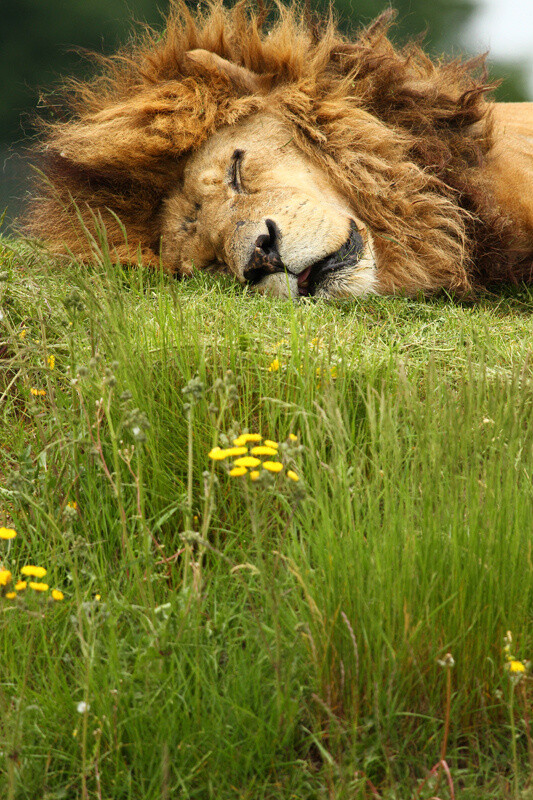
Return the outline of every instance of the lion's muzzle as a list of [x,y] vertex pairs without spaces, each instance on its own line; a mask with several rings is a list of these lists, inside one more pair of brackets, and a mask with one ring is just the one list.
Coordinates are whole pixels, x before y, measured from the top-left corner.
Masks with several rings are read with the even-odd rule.
[[279,253],[280,232],[275,222],[266,218],[265,223],[268,232],[262,234],[256,239],[253,252],[243,273],[246,281],[253,286],[260,284],[266,277],[280,273],[285,273],[297,279],[297,289],[299,296],[313,296],[325,281],[329,281],[337,270],[345,270],[357,264],[365,249],[363,238],[354,222],[350,222],[350,230],[348,239],[339,249],[316,262],[307,266],[298,273],[291,270],[290,265],[284,264]]

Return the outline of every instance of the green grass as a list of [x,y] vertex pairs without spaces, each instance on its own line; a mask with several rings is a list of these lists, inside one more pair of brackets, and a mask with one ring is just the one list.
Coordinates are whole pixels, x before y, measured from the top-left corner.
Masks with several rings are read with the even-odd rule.
[[[14,600],[0,597],[0,797],[10,800],[145,800],[173,798],[291,798],[523,800],[532,796],[531,673],[514,683],[505,667],[504,635],[512,630],[512,655],[525,662],[533,653],[532,523],[533,519],[533,295],[523,288],[467,306],[445,299],[378,298],[345,304],[303,303],[297,306],[243,292],[239,287],[204,275],[182,283],[145,271],[55,262],[23,242],[2,240],[0,302],[2,310],[0,408],[2,423],[0,524],[17,529],[17,538],[0,542],[0,561],[17,579],[22,564],[45,565],[49,586],[64,591],[63,602],[27,589]],[[207,454],[246,430],[280,442],[284,471],[253,482],[246,476],[233,478]],[[443,757],[449,775],[428,774]],[[287,467],[302,477],[298,484],[286,478]],[[450,652],[456,665],[441,665]]]

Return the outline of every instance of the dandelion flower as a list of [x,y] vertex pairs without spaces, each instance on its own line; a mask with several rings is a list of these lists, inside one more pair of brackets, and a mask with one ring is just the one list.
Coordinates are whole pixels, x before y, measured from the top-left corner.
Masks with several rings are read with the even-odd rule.
[[230,470],[229,475],[232,477],[239,477],[246,474],[248,472],[247,471],[246,467],[242,466],[237,466]]
[[269,447],[274,449],[278,449],[279,448],[279,444],[273,440],[265,439],[263,443],[265,447]]
[[23,581],[21,580],[16,583],[14,588],[17,592],[25,590],[27,586],[27,581]]
[[48,357],[47,362],[50,369],[50,370],[54,370],[55,366],[55,354],[54,356],[53,354]]
[[270,364],[268,368],[269,373],[270,372],[274,372],[279,370],[280,366],[280,362],[278,358],[275,358]]
[[15,530],[11,528],[1,527],[0,528],[0,539],[8,540],[14,538],[17,534]]
[[268,471],[274,473],[279,473],[283,468],[283,464],[280,462],[268,461],[263,462],[263,467]]
[[288,470],[286,474],[289,479],[297,483],[300,479],[298,475],[292,470]]
[[0,569],[0,586],[5,586],[11,582],[12,575],[11,571],[2,569],[1,571]]
[[239,447],[245,445],[250,442],[259,442],[262,440],[262,436],[257,433],[245,433],[234,439],[233,444]]
[[25,565],[20,570],[22,575],[30,577],[42,578],[47,574],[47,570],[43,567],[30,565]]
[[235,446],[237,447],[228,448],[223,451],[226,457],[233,457],[246,455],[248,452],[248,448],[245,446]]
[[511,660],[507,665],[508,670],[514,674],[518,674],[523,673],[527,670],[523,662],[518,660]]
[[51,593],[52,598],[56,601],[62,601],[64,598],[64,593],[57,589],[53,589]]
[[253,456],[260,455],[264,455],[277,456],[277,449],[265,445],[261,445],[251,449],[251,453]]
[[248,450],[246,446],[240,446],[242,447],[237,447],[222,449],[220,447],[216,447],[209,452],[209,457],[214,460],[223,460],[229,457],[233,457],[247,454]]
[[260,459],[249,456],[245,456],[235,460],[234,465],[237,467],[244,467],[248,468],[255,467],[259,466],[261,463]]
[[48,590],[49,589],[49,585],[45,583],[29,581],[29,587],[33,590],[39,592],[44,592]]
[[252,481],[256,481],[259,479],[260,475],[260,471],[256,470],[252,470],[249,474],[250,474],[250,478]]
[[213,460],[222,460],[226,458],[226,455],[224,451],[218,446],[214,448],[209,452],[208,457],[212,459]]
[[17,596],[16,592],[12,591],[8,592],[5,595],[6,598],[12,600],[10,599],[15,599]]

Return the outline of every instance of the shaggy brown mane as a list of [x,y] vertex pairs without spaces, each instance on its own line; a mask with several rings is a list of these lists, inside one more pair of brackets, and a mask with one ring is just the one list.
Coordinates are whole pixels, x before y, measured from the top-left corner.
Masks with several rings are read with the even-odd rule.
[[[474,285],[507,276],[513,249],[509,221],[493,211],[491,196],[478,169],[492,143],[484,59],[432,62],[416,43],[397,50],[386,36],[394,15],[388,11],[350,42],[340,34],[331,18],[317,32],[298,8],[278,5],[276,21],[267,26],[246,0],[228,10],[217,0],[193,15],[180,0],[173,0],[163,35],[148,30],[126,50],[102,62],[104,72],[91,82],[69,83],[69,121],[46,123],[41,149],[43,176],[30,211],[29,231],[46,239],[58,253],[69,250],[83,258],[91,257],[91,245],[81,223],[92,233],[100,216],[116,259],[136,262],[139,252],[145,263],[160,264],[160,210],[163,199],[179,184],[185,155],[201,146],[214,131],[260,111],[276,111],[292,126],[298,146],[327,172],[371,230],[389,265],[385,290],[446,287],[466,293]],[[262,89],[250,93],[246,86],[196,65],[185,53],[200,47],[262,75]]]

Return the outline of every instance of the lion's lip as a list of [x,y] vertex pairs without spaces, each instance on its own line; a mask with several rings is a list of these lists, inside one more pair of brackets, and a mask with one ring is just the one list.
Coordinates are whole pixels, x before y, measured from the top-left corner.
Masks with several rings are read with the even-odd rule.
[[298,286],[298,291],[300,296],[307,296],[309,293],[309,277],[313,269],[313,265],[310,265],[299,274],[297,278]]
[[350,234],[344,245],[336,251],[307,268],[298,275],[298,291],[301,296],[314,295],[319,285],[330,276],[337,271],[347,267],[351,267],[359,261],[364,251],[364,242],[353,220],[350,225]]

